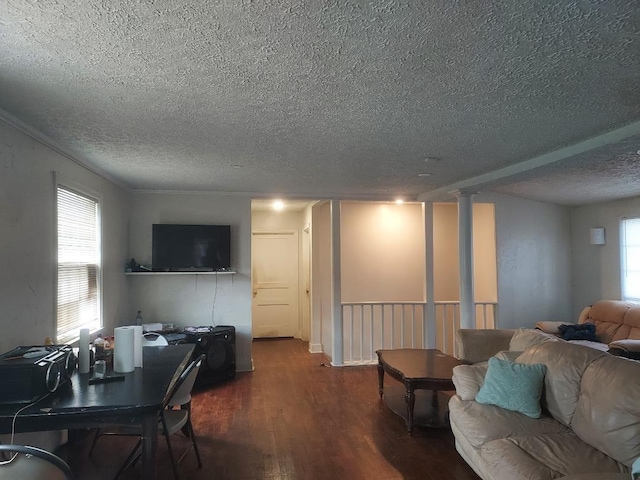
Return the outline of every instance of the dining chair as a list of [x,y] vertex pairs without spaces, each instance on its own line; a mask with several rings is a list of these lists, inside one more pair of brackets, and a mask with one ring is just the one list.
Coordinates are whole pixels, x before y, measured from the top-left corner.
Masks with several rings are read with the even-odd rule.
[[52,453],[36,447],[24,445],[0,445],[0,453],[4,455],[4,459],[0,459],[0,480],[13,480],[18,479],[41,480],[72,480],[73,476],[68,464],[59,457]]
[[[167,394],[159,415],[158,424],[159,432],[165,437],[175,479],[180,479],[177,467],[192,446],[194,450],[199,468],[203,467],[191,419],[191,410],[190,406],[191,392],[201,365],[205,358],[204,353],[188,365],[178,379],[171,390]],[[141,437],[141,429],[137,427],[120,427],[113,430],[103,429],[96,432],[89,454],[92,455],[97,439],[104,435],[124,435]],[[170,436],[182,430],[190,438],[191,443],[176,462]],[[142,439],[140,438],[116,474],[115,479],[119,478],[125,470],[134,465],[140,458],[142,451]],[[180,409],[174,409],[177,405]]]

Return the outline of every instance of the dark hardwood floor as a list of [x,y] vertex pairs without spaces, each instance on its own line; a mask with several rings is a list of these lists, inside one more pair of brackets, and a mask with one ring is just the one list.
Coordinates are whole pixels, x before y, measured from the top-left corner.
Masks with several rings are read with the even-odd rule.
[[[323,355],[308,354],[307,343],[292,339],[256,340],[253,345],[254,372],[237,374],[236,379],[194,393],[192,417],[205,467],[198,469],[193,451],[189,451],[179,467],[182,479],[259,480],[421,479],[426,480],[479,480],[455,451],[453,437],[449,429],[429,429],[417,427],[412,437],[408,435],[403,419],[393,413],[378,397],[376,366],[338,368],[323,365]],[[68,461],[79,479],[110,480],[136,440],[124,437],[102,437],[92,459],[87,454],[92,435],[88,434],[71,445],[65,446],[59,453]],[[164,440],[159,439],[159,479],[173,479]],[[181,452],[187,441],[180,433],[172,437],[174,447]],[[127,473],[125,478],[140,478],[137,467]]]

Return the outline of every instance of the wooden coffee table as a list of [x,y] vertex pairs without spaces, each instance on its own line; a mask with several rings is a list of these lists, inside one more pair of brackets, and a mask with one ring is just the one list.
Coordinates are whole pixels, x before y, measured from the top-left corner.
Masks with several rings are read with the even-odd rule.
[[[440,391],[449,391],[455,389],[452,379],[452,371],[454,367],[461,364],[459,360],[436,349],[397,349],[385,350],[376,350],[378,361],[379,394],[394,412],[405,418],[408,431],[412,433],[414,425],[433,426],[445,426],[444,410],[441,411],[438,396]],[[384,376],[385,372],[404,385],[404,403],[402,392],[389,390],[385,393],[384,386]],[[428,391],[424,400],[420,398],[416,407],[416,390],[432,390],[430,402]]]

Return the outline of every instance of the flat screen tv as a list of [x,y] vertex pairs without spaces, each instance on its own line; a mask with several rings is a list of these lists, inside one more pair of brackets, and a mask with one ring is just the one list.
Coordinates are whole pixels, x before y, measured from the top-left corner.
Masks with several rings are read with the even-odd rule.
[[153,224],[152,239],[152,270],[157,271],[216,271],[231,268],[230,249],[230,225],[190,225],[168,224]]

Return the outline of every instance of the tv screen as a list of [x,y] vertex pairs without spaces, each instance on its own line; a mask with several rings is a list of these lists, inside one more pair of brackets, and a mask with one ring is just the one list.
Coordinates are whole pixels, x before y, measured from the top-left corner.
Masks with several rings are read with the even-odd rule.
[[152,267],[154,271],[189,271],[193,270],[206,271],[213,271],[230,268],[230,225],[188,225],[166,224],[153,224],[152,241]]

